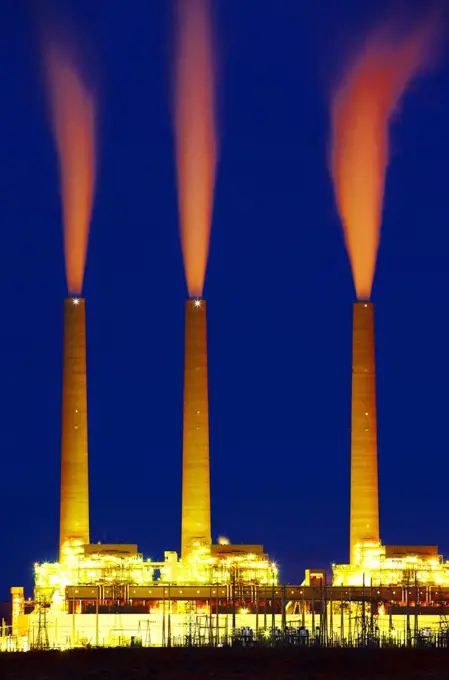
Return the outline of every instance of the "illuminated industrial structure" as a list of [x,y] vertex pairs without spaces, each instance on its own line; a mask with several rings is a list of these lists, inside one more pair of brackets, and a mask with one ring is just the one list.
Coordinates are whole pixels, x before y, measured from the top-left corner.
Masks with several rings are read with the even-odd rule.
[[[350,521],[350,547],[348,565],[333,565],[333,583],[328,584],[325,569],[308,569],[301,585],[279,585],[279,569],[260,545],[232,545],[226,538],[212,544],[210,482],[208,365],[206,300],[202,299],[208,252],[218,147],[216,140],[214,50],[206,3],[180,2],[178,46],[175,73],[175,123],[181,230],[189,300],[185,307],[185,352],[183,426],[181,552],[165,551],[163,561],[144,558],[136,544],[91,544],[89,525],[89,494],[85,299],[70,296],[64,303],[64,326],[59,561],[34,564],[35,585],[33,598],[26,601],[23,587],[11,587],[11,635],[0,635],[0,649],[63,648],[92,645],[224,644],[240,626],[275,642],[278,634],[306,626],[316,640],[336,639],[340,645],[361,638],[364,642],[378,630],[391,639],[399,629],[409,640],[411,607],[416,631],[420,625],[438,626],[449,602],[449,562],[445,562],[435,546],[382,546],[379,525],[374,304],[361,298],[370,295],[376,260],[381,205],[371,205],[382,200],[385,167],[388,158],[387,123],[396,100],[421,60],[408,57],[409,78],[405,72],[377,98],[374,87],[383,85],[383,77],[377,77],[371,50],[366,50],[368,78],[361,60],[361,78],[358,64],[344,88],[338,89],[333,115],[334,145],[331,162],[337,202],[351,259],[358,299],[353,308]],[[77,76],[77,70],[54,50],[47,50],[53,118],[61,169],[68,290],[81,295],[95,180],[95,99]],[[424,47],[419,39],[406,43],[407,58],[413,49]],[[348,139],[356,121],[361,144]],[[377,233],[367,236],[359,227],[364,222]],[[396,53],[399,67],[403,63],[401,49]],[[370,134],[370,120],[379,134]],[[361,97],[372,87],[373,97]]]
[[383,546],[378,536],[377,450],[373,304],[358,301],[354,307],[351,466],[351,552],[349,565],[333,565],[333,583],[328,585],[325,570],[308,570],[301,585],[278,586],[278,567],[268,557],[261,545],[232,545],[226,538],[211,544],[207,365],[206,306],[204,300],[189,300],[186,306],[182,524],[182,555],[166,550],[162,562],[144,558],[135,544],[114,545],[90,544],[88,507],[86,364],[84,301],[74,298],[65,302],[61,511],[61,547],[59,563],[36,563],[34,598],[26,601],[22,587],[12,587],[12,623],[10,636],[0,636],[0,649],[61,648],[90,645],[111,645],[223,644],[242,628],[267,639],[277,635],[277,630],[298,630],[301,625],[319,633],[322,639],[354,640],[368,634],[367,622],[384,636],[402,635],[405,641],[410,632],[409,613],[413,606],[415,629],[424,625],[438,631],[449,595],[449,563],[443,560],[435,546]]
[[350,563],[346,565],[333,565],[333,586],[356,587],[371,584],[377,587],[388,585],[406,586],[417,583],[427,586],[449,586],[449,562],[445,562],[435,546],[382,546],[379,533],[377,435],[374,321],[374,306],[372,302],[359,301],[354,303],[353,312],[352,395],[351,426]]
[[61,475],[60,510],[60,562],[77,544],[89,544],[89,505],[88,460],[87,405],[85,309],[85,301],[77,296],[64,300],[64,342],[63,365],[62,414]]
[[[140,624],[151,627],[153,644],[162,644],[165,634],[160,616],[166,616],[167,594],[176,594],[176,607],[169,606],[172,613],[178,615],[170,623],[180,636],[185,635],[186,617],[195,604],[195,610],[210,611],[212,596],[218,594],[225,621],[231,596],[235,599],[236,589],[278,586],[278,568],[266,555],[261,545],[231,545],[226,538],[213,545],[211,541],[206,306],[205,300],[189,300],[186,304],[182,515],[181,560],[175,551],[166,551],[162,562],[145,559],[135,544],[115,545],[89,544],[88,445],[87,426],[85,311],[84,299],[73,297],[64,302],[64,343],[61,480],[60,557],[58,563],[35,563],[35,586],[31,613],[21,587],[12,588],[12,632],[21,648],[71,647],[93,640],[85,631],[91,624],[91,613],[95,612],[95,644],[112,644],[117,626],[116,615],[129,617],[127,628],[136,634]],[[46,632],[43,638],[40,632],[44,621]]]
[[61,648],[90,645],[165,644],[223,644],[241,627],[271,640],[278,630],[298,630],[301,625],[319,633],[323,640],[332,636],[347,642],[367,634],[367,623],[387,637],[398,631],[407,640],[410,632],[409,611],[413,606],[415,628],[424,625],[437,630],[449,598],[449,564],[439,554],[436,546],[383,546],[379,537],[375,364],[374,341],[374,308],[371,302],[355,302],[353,324],[351,473],[350,558],[348,565],[333,565],[333,583],[328,585],[325,569],[308,570],[301,585],[278,586],[278,566],[271,561],[261,545],[233,545],[222,537],[216,545],[211,542],[207,357],[206,304],[201,298],[186,302],[185,340],[183,464],[181,557],[174,551],[166,551],[162,562],[144,558],[135,544],[91,544],[89,540],[89,512],[85,319],[85,302],[79,298],[69,298],[64,305],[64,342],[61,487],[60,561],[35,564],[34,598],[26,601],[22,587],[11,587],[12,609],[11,635],[0,637],[0,649]]
[[208,379],[206,301],[201,299],[187,300],[185,308],[185,354],[184,387],[183,446],[182,489],[182,523],[181,556],[186,560],[192,552],[200,550],[206,553],[210,550],[211,540],[209,440]]
[[376,587],[394,585],[403,586],[419,584],[425,587],[449,587],[449,565],[438,552],[437,546],[384,546],[379,542],[376,547],[372,543],[362,544],[358,546],[357,564],[333,566],[333,585],[352,586],[359,586],[363,584],[371,584]]
[[377,442],[376,393],[374,326],[374,303],[360,302],[354,303],[353,310],[352,388],[351,431],[351,470],[350,503],[350,561],[353,565],[358,564],[361,556],[359,546],[366,543],[376,545],[379,541],[378,478]]

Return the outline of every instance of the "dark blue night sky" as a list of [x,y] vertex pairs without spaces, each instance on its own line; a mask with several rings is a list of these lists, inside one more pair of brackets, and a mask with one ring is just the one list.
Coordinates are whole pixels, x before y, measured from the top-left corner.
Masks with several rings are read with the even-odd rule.
[[[391,3],[348,0],[216,0],[220,55],[220,151],[210,252],[205,289],[208,306],[209,375],[213,537],[224,534],[234,542],[261,542],[281,567],[281,580],[300,582],[305,569],[348,560],[352,301],[355,293],[328,172],[328,92],[339,61]],[[180,246],[170,104],[171,0],[78,0],[71,3],[74,18],[93,41],[102,77],[100,163],[84,290],[87,301],[89,439],[92,541],[137,543],[146,556],[161,559],[165,550],[180,548],[184,302],[187,296]],[[33,561],[56,560],[58,547],[63,299],[66,295],[57,160],[46,114],[33,17],[23,0],[0,0],[0,227],[1,231],[0,428],[2,536],[0,598],[7,599],[10,585],[25,585],[31,595]],[[373,293],[376,311],[381,537],[386,544],[436,543],[449,554],[448,524],[449,298],[449,68],[444,50],[434,70],[412,83],[392,128],[392,156],[388,174],[383,226]]]

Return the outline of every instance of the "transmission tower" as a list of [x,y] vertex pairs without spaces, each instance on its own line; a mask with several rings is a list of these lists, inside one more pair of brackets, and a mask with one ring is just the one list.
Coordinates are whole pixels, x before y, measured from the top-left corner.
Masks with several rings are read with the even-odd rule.
[[37,638],[35,648],[39,650],[49,650],[49,642],[47,624],[47,610],[49,605],[45,599],[38,600],[38,625]]
[[195,634],[195,621],[194,612],[196,607],[194,601],[186,601],[186,618],[185,622],[186,632],[186,646],[193,646],[194,642]]

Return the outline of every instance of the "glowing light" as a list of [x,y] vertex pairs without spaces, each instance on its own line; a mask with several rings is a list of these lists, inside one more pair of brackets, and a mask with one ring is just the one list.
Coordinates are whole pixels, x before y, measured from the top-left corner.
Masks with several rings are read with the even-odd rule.
[[74,306],[78,306],[80,301],[79,302],[79,298],[73,298],[73,304]]
[[388,133],[389,120],[409,82],[424,64],[426,52],[434,32],[434,23],[429,21],[404,38],[396,34],[391,25],[371,36],[358,58],[349,70],[333,97],[332,108],[331,168],[337,204],[344,231],[346,244],[351,263],[356,291],[358,299],[370,299],[376,262],[382,213],[385,177],[389,154]]
[[199,307],[201,307],[201,300],[195,300],[194,305],[194,306],[198,308]]
[[218,544],[221,545],[230,545],[230,539],[224,536],[219,536],[218,539]]
[[216,163],[216,138],[214,115],[214,62],[210,7],[210,0],[177,0],[177,46],[175,76],[175,124],[178,188],[182,246],[188,291],[191,296],[202,296],[208,254],[212,213]]
[[67,284],[70,293],[80,294],[82,289],[95,181],[95,104],[92,94],[83,83],[72,59],[54,44],[47,44],[45,64],[49,89],[54,136],[59,157],[61,190],[63,206],[64,238]]

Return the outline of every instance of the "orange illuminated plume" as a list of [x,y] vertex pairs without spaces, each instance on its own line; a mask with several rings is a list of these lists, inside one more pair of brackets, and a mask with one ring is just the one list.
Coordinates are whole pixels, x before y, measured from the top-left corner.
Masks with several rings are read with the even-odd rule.
[[46,65],[54,133],[60,162],[61,189],[63,208],[65,252],[67,283],[70,294],[81,294],[82,288],[95,180],[95,103],[92,95],[84,85],[73,63],[62,50],[50,45],[46,51]]
[[60,547],[60,561],[67,559],[72,551],[89,542],[88,436],[87,429],[86,347],[85,334],[85,301],[79,297],[82,291],[84,272],[95,180],[95,108],[93,96],[84,85],[67,51],[59,48],[51,40],[46,42],[45,62],[49,91],[54,134],[59,157],[64,228],[64,237],[67,283],[70,296],[64,303],[64,335],[61,466]]
[[375,33],[366,43],[359,57],[348,71],[340,86],[335,92],[332,104],[332,124],[331,169],[336,197],[352,268],[357,297],[362,300],[370,298],[376,262],[382,211],[385,176],[389,153],[388,134],[388,123],[408,83],[424,64],[433,30],[432,24],[428,23],[404,37],[392,36],[386,31]]
[[179,0],[177,4],[177,45],[175,71],[175,122],[178,188],[182,246],[188,291],[191,297],[202,296],[208,253],[214,191],[216,160],[216,146],[214,112],[214,60],[209,0]]

